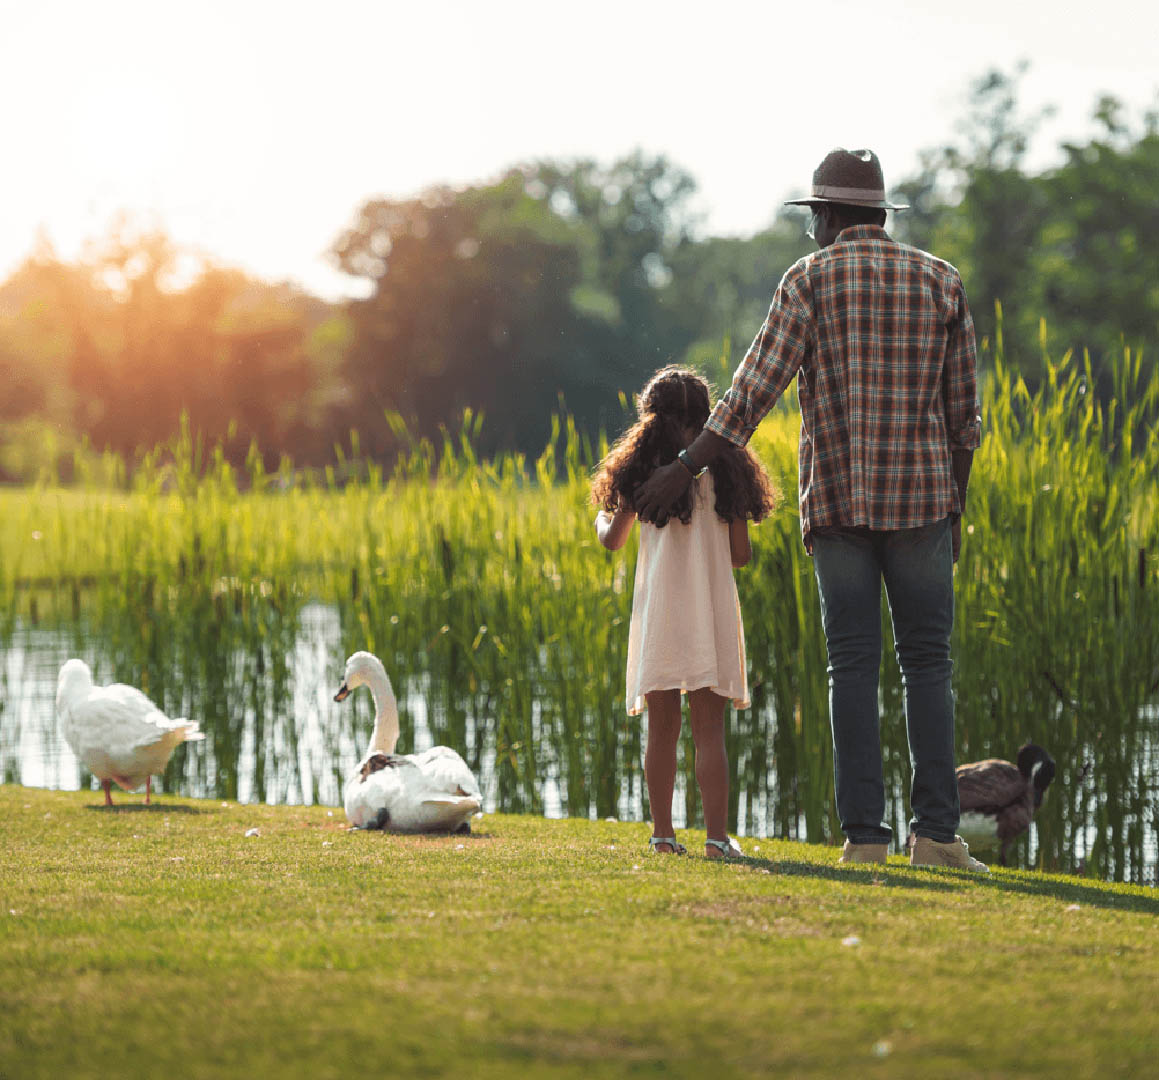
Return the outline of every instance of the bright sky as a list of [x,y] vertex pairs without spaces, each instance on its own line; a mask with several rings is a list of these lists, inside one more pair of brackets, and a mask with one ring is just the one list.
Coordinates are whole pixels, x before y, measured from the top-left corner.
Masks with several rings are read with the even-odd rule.
[[38,0],[4,4],[0,41],[4,200],[0,220],[0,279],[11,272],[44,234],[67,259],[106,234],[118,211],[166,229],[178,243],[268,279],[291,279],[331,299],[357,290],[357,283],[329,267],[325,253],[367,197],[409,197],[429,184],[482,182],[521,160],[589,156],[606,163],[636,147],[665,155],[695,176],[708,233],[749,234],[768,224],[786,193],[806,186],[817,161],[834,145],[873,147],[884,163],[887,185],[915,169],[919,150],[953,140],[971,81],[995,66],[1010,72],[1021,57],[1032,64],[1023,84],[1023,113],[1050,102],[1059,112],[1037,142],[1032,160],[1045,168],[1061,139],[1087,137],[1095,99],[1105,91],[1124,99],[1134,122],[1159,100],[1159,4],[1122,0],[1085,4],[1053,0],[831,2],[638,0],[588,0],[574,5],[525,0],[325,0]]

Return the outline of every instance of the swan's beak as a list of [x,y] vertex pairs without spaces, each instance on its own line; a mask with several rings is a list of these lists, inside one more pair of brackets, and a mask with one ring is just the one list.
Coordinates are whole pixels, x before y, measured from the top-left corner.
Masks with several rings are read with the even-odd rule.
[[342,702],[351,692],[349,687],[344,681],[343,683],[334,697],[334,702]]

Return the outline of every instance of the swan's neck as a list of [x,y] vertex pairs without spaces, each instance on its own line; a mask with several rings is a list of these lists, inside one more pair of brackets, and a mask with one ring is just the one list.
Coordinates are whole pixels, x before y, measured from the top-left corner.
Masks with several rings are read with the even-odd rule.
[[376,711],[375,725],[368,752],[375,753],[393,754],[399,735],[399,716],[396,698],[389,678],[385,674],[381,676],[373,675],[366,680],[375,703]]

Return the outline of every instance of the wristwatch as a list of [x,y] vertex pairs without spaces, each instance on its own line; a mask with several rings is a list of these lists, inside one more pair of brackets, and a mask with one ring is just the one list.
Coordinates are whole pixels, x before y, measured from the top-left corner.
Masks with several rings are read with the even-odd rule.
[[687,449],[683,449],[677,454],[677,459],[689,474],[693,478],[697,478],[705,472],[706,467],[702,467],[697,469],[688,453]]

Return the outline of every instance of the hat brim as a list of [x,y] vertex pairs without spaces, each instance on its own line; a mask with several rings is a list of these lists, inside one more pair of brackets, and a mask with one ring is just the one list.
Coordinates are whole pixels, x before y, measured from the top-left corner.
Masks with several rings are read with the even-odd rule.
[[891,210],[904,210],[910,208],[908,204],[894,204],[886,200],[869,201],[848,199],[838,199],[819,197],[809,197],[793,200],[787,200],[784,205],[814,206],[828,204],[853,206]]

